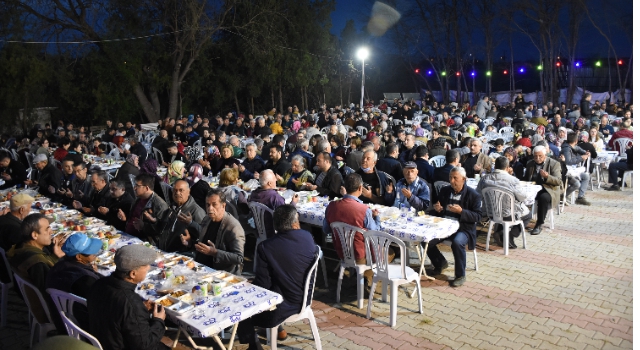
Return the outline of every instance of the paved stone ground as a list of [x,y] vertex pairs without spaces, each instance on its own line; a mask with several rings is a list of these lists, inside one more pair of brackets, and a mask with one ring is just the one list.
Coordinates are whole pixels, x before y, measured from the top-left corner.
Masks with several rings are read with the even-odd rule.
[[[632,189],[614,193],[598,190],[586,193],[593,206],[568,206],[563,214],[555,217],[555,230],[547,229],[539,236],[527,236],[527,250],[522,249],[522,238],[516,241],[519,247],[505,257],[501,248],[491,244],[489,252],[485,252],[486,233],[481,232],[478,241],[479,272],[474,272],[472,256],[468,256],[469,265],[466,285],[456,289],[449,287],[444,276],[434,281],[421,281],[425,313],[417,313],[417,298],[410,299],[405,293],[400,293],[397,326],[389,327],[389,305],[380,301],[380,295],[376,293],[371,321],[365,318],[367,302],[364,309],[357,309],[355,301],[355,286],[349,279],[345,279],[341,305],[335,305],[336,276],[331,271],[334,264],[327,258],[331,276],[328,290],[319,279],[313,306],[324,349],[441,349],[445,348],[462,349],[603,349],[632,348],[633,318],[632,289],[632,214],[633,206]],[[9,325],[0,332],[0,349],[28,349],[28,330],[25,305],[13,292],[9,299]],[[291,336],[279,344],[280,348],[300,349],[315,348],[311,332],[306,322],[285,326]],[[443,272],[448,276],[453,276],[453,267]],[[452,267],[453,255],[445,253]],[[181,341],[179,348],[187,348],[186,343]],[[236,343],[238,350],[247,348]]]

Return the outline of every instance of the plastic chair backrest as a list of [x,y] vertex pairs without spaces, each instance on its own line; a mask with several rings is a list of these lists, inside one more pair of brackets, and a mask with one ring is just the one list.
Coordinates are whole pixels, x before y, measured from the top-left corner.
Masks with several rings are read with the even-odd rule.
[[116,147],[109,152],[108,156],[110,156],[117,160],[120,160],[121,156],[119,151]]
[[393,188],[396,188],[396,179],[392,176],[388,174],[383,171],[381,171],[387,179],[389,179],[393,185]]
[[109,152],[110,152],[114,149],[117,149],[117,145],[116,144],[112,142],[109,142],[107,143]]
[[440,189],[444,187],[450,185],[450,183],[445,181],[436,181],[434,184],[434,188],[437,196],[438,194],[439,196]]
[[333,238],[335,241],[337,235],[341,243],[343,254],[343,261],[348,264],[352,266],[356,266],[355,251],[353,246],[355,236],[358,232],[364,235],[367,230],[360,228],[345,223],[339,222],[335,222],[330,225],[332,229],[333,233]]
[[483,143],[482,146],[482,153],[486,154],[487,156],[489,153],[491,145],[487,143]]
[[73,306],[76,302],[87,307],[86,299],[73,294],[56,289],[52,288],[48,288],[46,291],[49,293],[59,313],[60,312],[64,312],[75,322],[77,321],[73,313]]
[[171,199],[172,187],[171,185],[164,182],[159,182],[161,183],[161,187],[163,194],[165,202],[169,205],[170,205]]
[[344,166],[344,172],[345,176],[350,174],[356,171],[353,170],[353,169],[345,165]]
[[514,133],[514,129],[511,127],[504,127],[500,129],[499,132],[501,134],[509,133],[513,134]]
[[33,158],[34,158],[33,154],[29,153],[30,152],[25,152],[25,156],[27,160],[29,167],[29,168],[33,168]]
[[322,133],[326,133],[325,134],[329,133],[329,129],[331,129],[327,126],[326,126],[320,129],[321,134]]
[[132,188],[135,187],[135,178],[136,176],[132,174],[128,174],[128,176],[132,186]]
[[419,140],[415,140],[416,147],[417,146],[425,146],[425,143],[423,141]]
[[48,306],[41,292],[32,284],[24,279],[18,274],[14,274],[15,280],[33,318],[40,324],[53,323],[50,314]]
[[307,286],[304,291],[302,306],[300,312],[301,314],[307,308],[311,307],[312,302],[314,293],[316,280],[319,260],[322,255],[322,249],[317,245],[317,254],[314,263],[310,267],[307,273],[305,280],[304,286]]
[[429,130],[424,130],[423,135],[425,137],[430,140],[432,139],[432,132],[428,131]]
[[152,150],[155,158],[158,163],[159,164],[165,163],[164,162],[164,161],[162,153],[158,148],[153,147]]
[[[497,187],[491,186],[493,187],[488,187],[482,190],[483,204],[487,211],[487,215],[495,222],[503,222],[503,216],[511,216],[512,220],[515,220],[515,197],[511,192],[504,188]],[[505,209],[508,209],[508,215],[504,215]]]
[[267,235],[265,223],[265,212],[268,212],[273,218],[273,213],[274,211],[263,204],[258,202],[248,202],[248,205],[253,215],[255,225],[258,232],[258,242],[261,242],[267,238]]
[[439,155],[431,158],[427,161],[435,168],[438,168],[444,166],[446,163],[446,157],[443,155]]
[[103,349],[99,341],[93,336],[89,333],[85,331],[78,326],[62,311],[60,311],[61,317],[67,331],[68,335],[76,339],[81,340],[87,339],[93,346],[99,349]]
[[393,119],[393,125],[395,126],[403,124],[402,120],[397,119]]
[[193,147],[202,147],[202,140],[200,137],[197,141],[196,140],[192,146]]
[[405,243],[398,238],[384,232],[374,230],[370,230],[364,234],[367,260],[367,264],[373,268],[377,275],[384,279],[389,279],[389,263],[388,261],[389,247],[391,243],[396,243],[400,249],[401,275],[402,279],[406,279],[405,263]]
[[358,133],[362,136],[366,136],[368,132],[368,129],[366,127],[362,126],[356,126],[356,129]]
[[614,151],[616,148],[620,156],[626,155],[625,154],[627,145],[633,142],[633,140],[629,138],[619,138],[615,140],[614,141]]
[[0,248],[0,258],[2,259],[1,263],[2,263],[6,272],[9,277],[9,281],[4,281],[0,280],[0,284],[7,285],[10,289],[13,285],[13,281],[14,283],[13,277],[13,273],[10,267],[8,260],[6,256],[6,253],[3,248]]

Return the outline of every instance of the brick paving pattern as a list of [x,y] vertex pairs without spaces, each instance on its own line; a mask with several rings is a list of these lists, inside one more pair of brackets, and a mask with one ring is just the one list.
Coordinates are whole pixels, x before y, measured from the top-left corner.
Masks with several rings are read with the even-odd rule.
[[[522,239],[517,239],[518,249],[511,250],[506,258],[501,248],[491,244],[489,252],[485,252],[486,230],[480,233],[477,249],[480,271],[475,273],[471,258],[465,285],[456,289],[449,287],[444,275],[433,281],[422,280],[424,314],[417,313],[417,299],[408,297],[405,291],[399,292],[398,319],[396,327],[389,327],[389,304],[381,302],[378,288],[370,321],[366,317],[367,300],[362,310],[356,307],[354,282],[345,277],[341,306],[335,304],[336,273],[331,272],[336,263],[327,258],[330,280],[329,290],[319,279],[313,306],[324,349],[565,349],[631,349],[633,340],[632,267],[633,258],[632,233],[633,191],[611,192],[597,190],[587,192],[587,198],[593,203],[590,207],[571,205],[559,216],[555,215],[555,230],[550,230],[547,224],[541,236],[527,236],[528,250],[521,249]],[[28,328],[25,305],[12,291],[9,301],[9,324],[0,333],[0,349],[28,349]],[[314,349],[314,343],[307,323],[298,323],[286,326],[290,338],[278,344],[281,349]],[[450,278],[453,274],[453,256],[445,252],[451,267],[443,272]],[[180,342],[179,349],[190,348],[185,340]],[[213,345],[205,339],[196,341],[203,345]],[[237,350],[247,348],[235,342]]]

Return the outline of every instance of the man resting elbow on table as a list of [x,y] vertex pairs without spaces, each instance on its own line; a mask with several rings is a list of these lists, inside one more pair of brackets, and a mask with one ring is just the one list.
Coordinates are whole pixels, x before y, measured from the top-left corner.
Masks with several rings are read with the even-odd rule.
[[450,186],[443,187],[440,191],[432,213],[437,216],[444,217],[459,221],[460,226],[457,232],[444,239],[433,239],[428,243],[427,254],[434,268],[426,273],[432,276],[439,275],[449,265],[437,246],[441,242],[449,239],[452,243],[451,248],[454,256],[455,270],[455,279],[451,282],[451,286],[456,287],[462,286],[466,279],[466,244],[471,250],[476,244],[476,224],[482,218],[481,197],[477,192],[466,185],[466,173],[463,167],[457,166],[450,171]]
[[226,203],[226,195],[219,187],[210,190],[206,198],[206,212],[208,216],[200,224],[194,220],[189,224],[189,228],[193,228],[200,234],[196,237],[190,235],[187,228],[181,236],[182,244],[196,250],[195,261],[217,270],[222,270],[241,276],[244,256],[245,235],[242,226],[235,218],[225,211]]

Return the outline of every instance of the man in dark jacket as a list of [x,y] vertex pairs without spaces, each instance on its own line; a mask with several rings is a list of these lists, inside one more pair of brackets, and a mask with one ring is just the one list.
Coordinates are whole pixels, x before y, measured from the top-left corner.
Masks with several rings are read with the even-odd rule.
[[102,170],[92,173],[90,182],[92,187],[92,190],[86,205],[82,205],[80,202],[74,201],[73,207],[81,211],[86,215],[91,216],[95,216],[100,213],[97,211],[99,207],[104,207],[108,201],[109,195],[108,176],[106,172]]
[[[567,134],[567,140],[562,145],[561,150],[565,160],[564,160],[567,166],[575,166],[580,167],[585,160],[590,157],[589,153],[578,146],[577,145],[577,139],[578,135],[576,133]],[[578,190],[578,197],[575,202],[576,204],[585,205],[590,205],[590,202],[587,201],[585,197],[586,191],[590,181],[590,177],[588,172],[584,172],[577,176],[567,175],[568,179],[568,187],[565,194],[566,196],[570,196],[574,191]]]
[[[452,241],[451,249],[454,256],[455,270],[455,278],[451,283],[451,287],[458,287],[463,285],[466,279],[466,248],[473,249],[476,244],[476,224],[482,219],[481,197],[477,192],[466,185],[466,174],[464,168],[458,166],[453,168],[450,173],[450,185],[441,189],[437,201],[434,205],[433,215],[444,217],[459,221],[460,225],[458,231],[446,239]],[[445,239],[434,239],[428,243],[427,254],[434,268],[427,273],[433,276],[439,275],[448,265],[447,261],[436,246]]]
[[316,164],[319,170],[316,174],[314,183],[307,183],[305,188],[309,190],[315,190],[322,196],[327,196],[331,199],[337,197],[341,197],[340,192],[340,187],[342,186],[343,180],[341,173],[336,167],[332,165],[332,159],[330,154],[326,152],[322,152],[317,155]]
[[141,174],[135,177],[135,185],[134,190],[136,195],[136,199],[129,213],[119,210],[117,216],[119,220],[126,221],[125,232],[145,240],[152,238],[155,234],[154,223],[149,220],[153,216],[160,217],[168,207],[164,200],[155,194],[154,190],[155,182],[155,176],[148,174]]
[[24,193],[19,193],[11,198],[10,203],[10,212],[4,215],[0,216],[0,248],[4,248],[5,252],[9,251],[12,246],[21,242],[21,238],[20,229],[22,221],[27,215],[29,215],[34,198]]
[[392,176],[397,181],[403,178],[402,168],[402,164],[398,161],[399,151],[399,147],[396,143],[391,143],[386,146],[386,156],[378,160],[376,164],[377,169],[386,173]]
[[70,198],[72,204],[76,201],[80,203],[82,207],[83,206],[88,206],[88,205],[92,192],[91,180],[88,177],[88,168],[86,163],[82,162],[73,165],[74,173],[74,178],[71,184],[71,191],[65,192],[65,197]]
[[266,164],[264,168],[272,170],[276,174],[284,178],[286,172],[291,169],[291,164],[285,159],[283,155],[283,150],[281,146],[275,145],[271,145],[269,148],[269,160]]
[[146,149],[142,144],[138,142],[137,137],[133,136],[128,139],[130,146],[131,144],[129,151],[128,149],[128,154],[134,154],[138,156],[139,165],[140,164],[142,164],[147,159],[148,153]]
[[620,162],[610,163],[608,171],[608,180],[611,186],[605,189],[609,191],[620,191],[622,183],[618,179],[623,176],[624,172],[633,170],[633,145],[626,147],[628,147],[625,152],[627,157],[626,159]]
[[429,156],[427,147],[423,145],[416,147],[415,158],[415,162],[417,166],[418,172],[418,176],[423,179],[428,183],[433,184],[434,182],[434,167],[428,162]]
[[433,179],[434,183],[438,181],[442,181],[449,182],[449,174],[452,169],[460,164],[460,155],[457,150],[448,150],[445,156],[446,160],[446,164],[444,166],[440,167],[434,169],[434,175]]
[[[238,335],[241,343],[249,343],[249,349],[263,349],[253,327],[273,328],[279,325],[290,316],[300,312],[302,305],[305,291],[309,286],[304,285],[309,270],[317,258],[318,249],[311,234],[307,231],[301,230],[297,211],[295,207],[290,205],[284,205],[277,208],[274,213],[275,220],[274,224],[278,234],[260,243],[257,249],[257,267],[253,284],[282,295],[284,301],[277,306],[275,310],[263,312],[240,322],[238,329]],[[279,338],[283,338],[284,330],[279,333]],[[288,254],[281,254],[284,250]]]
[[590,118],[591,114],[591,100],[592,96],[590,93],[586,93],[580,102],[580,116],[586,118]]
[[[189,183],[185,180],[177,180],[174,185],[172,192],[173,204],[169,209],[164,212],[163,216],[157,219],[156,226],[158,248],[164,251],[170,252],[183,251],[187,249],[181,244],[180,235],[187,229],[191,221],[202,222],[206,216],[205,211],[197,205],[195,201],[190,195]],[[191,235],[197,234],[197,230],[192,230]]]
[[121,221],[118,217],[118,213],[121,209],[125,213],[129,213],[133,204],[133,198],[126,192],[124,183],[120,180],[112,180],[109,185],[109,190],[110,194],[104,206],[98,208],[98,212],[97,217],[106,220],[107,224],[114,226],[117,230],[124,231],[125,229],[126,221]]
[[[372,203],[390,206],[393,204],[396,196],[396,192],[391,180],[382,172],[377,170],[375,167],[377,160],[377,154],[372,149],[364,153],[362,160],[362,167],[355,172],[361,176],[364,183],[365,184],[360,199],[366,204]],[[391,192],[388,192],[388,188],[391,188]]]
[[0,175],[5,182],[0,188],[1,189],[12,187],[18,185],[23,185],[25,180],[27,180],[27,175],[25,167],[18,161],[13,160],[10,155],[8,151],[0,151]]
[[[46,288],[52,288],[77,295],[86,299],[90,289],[96,281],[103,277],[96,272],[94,263],[96,259],[96,255],[102,248],[102,240],[95,238],[90,238],[86,235],[81,233],[76,233],[68,238],[62,246],[62,251],[66,254],[50,270],[46,279]],[[89,329],[89,324],[88,313],[86,307],[78,303],[74,303],[73,314],[78,321],[79,325],[83,329]]]
[[165,333],[165,310],[161,305],[150,303],[146,304],[135,291],[137,285],[145,279],[150,267],[157,257],[157,253],[153,250],[142,245],[125,245],[117,251],[114,260],[117,268],[110,276],[100,279],[94,283],[87,296],[87,304],[90,325],[89,332],[97,338],[105,350],[126,349],[170,349],[160,341]]
[[39,185],[39,193],[45,196],[52,196],[60,188],[62,180],[62,172],[53,165],[49,163],[47,156],[43,154],[36,155],[33,160],[34,166],[38,171],[36,177],[37,181],[30,180],[26,180],[24,184],[28,185]]
[[265,162],[261,157],[257,155],[257,146],[253,143],[245,145],[246,159],[237,167],[240,172],[240,178],[245,182],[259,177],[259,173],[265,168]]

